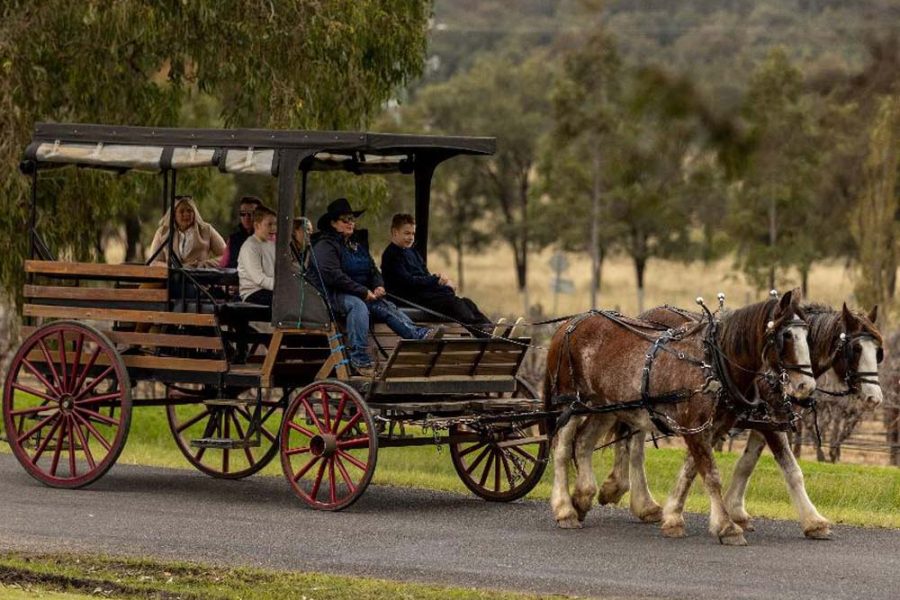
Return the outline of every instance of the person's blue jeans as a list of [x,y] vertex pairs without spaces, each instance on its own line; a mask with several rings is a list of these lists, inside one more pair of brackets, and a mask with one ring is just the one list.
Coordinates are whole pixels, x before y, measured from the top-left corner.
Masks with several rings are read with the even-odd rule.
[[336,299],[345,315],[347,336],[351,363],[356,366],[370,366],[372,361],[368,353],[368,339],[370,316],[376,322],[384,322],[403,339],[422,339],[428,333],[428,329],[416,327],[409,317],[403,313],[396,305],[383,299],[368,303],[356,296],[344,294],[337,294]]

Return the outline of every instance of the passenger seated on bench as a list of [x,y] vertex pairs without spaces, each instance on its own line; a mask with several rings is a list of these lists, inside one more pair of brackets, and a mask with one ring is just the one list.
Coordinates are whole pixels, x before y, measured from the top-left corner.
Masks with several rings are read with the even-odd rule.
[[302,272],[306,272],[309,263],[310,241],[312,234],[312,225],[308,218],[302,217],[294,218],[292,236],[290,246],[293,264]]
[[239,223],[236,228],[230,235],[227,241],[226,249],[219,266],[223,268],[237,268],[237,263],[241,247],[246,239],[253,235],[254,231],[253,226],[253,213],[258,206],[262,205],[262,201],[258,198],[254,196],[243,196],[240,201],[239,206]]
[[368,351],[368,337],[370,317],[376,321],[384,322],[396,333],[405,339],[423,339],[433,337],[437,331],[418,327],[392,303],[386,300],[382,277],[367,249],[353,240],[356,218],[365,211],[354,211],[346,198],[340,198],[329,204],[326,212],[316,223],[321,235],[314,243],[313,256],[318,273],[312,279],[321,287],[320,276],[330,303],[335,310],[346,317],[346,324],[351,367],[357,374],[369,377],[375,376],[373,363]]
[[457,296],[452,281],[440,273],[430,274],[421,256],[414,248],[416,225],[413,215],[400,213],[393,216],[391,227],[391,242],[383,252],[381,266],[387,290],[392,295],[416,303],[461,323],[490,331],[492,324],[472,300]]
[[272,305],[273,298],[275,263],[275,244],[272,239],[276,232],[276,215],[274,211],[261,204],[254,210],[253,221],[253,235],[246,239],[242,245],[238,260],[239,290],[240,296],[243,301],[257,304]]
[[[174,253],[185,267],[217,267],[225,250],[225,242],[219,233],[209,224],[203,220],[192,197],[188,195],[176,196],[175,211],[175,230],[173,242]],[[168,209],[162,219],[151,243],[151,256],[162,247],[153,264],[168,264],[168,245],[166,241],[169,234],[169,224],[170,214]]]

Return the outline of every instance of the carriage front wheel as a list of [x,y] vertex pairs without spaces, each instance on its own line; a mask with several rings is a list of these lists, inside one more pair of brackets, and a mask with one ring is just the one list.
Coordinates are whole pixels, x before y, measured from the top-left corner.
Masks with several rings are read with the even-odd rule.
[[25,340],[12,360],[5,382],[2,408],[6,434],[13,453],[29,474],[51,487],[78,488],[94,482],[110,469],[122,451],[129,431],[132,407],[130,381],[125,365],[109,339],[94,328],[77,322],[57,321],[40,328]]
[[329,380],[316,382],[300,390],[289,404],[282,423],[280,439],[283,471],[294,493],[305,503],[313,509],[335,511],[348,507],[360,497],[370,482],[376,466],[378,443],[376,430],[371,412],[357,391],[343,383]]
[[[508,502],[525,496],[538,484],[545,470],[549,454],[546,423],[545,419],[536,419],[494,423],[452,426],[450,430],[451,438],[464,435],[470,437],[474,434],[478,439],[471,441],[449,443],[452,462],[460,478],[469,490],[487,501]],[[516,391],[510,395],[515,398],[539,398],[533,387],[519,378]]]

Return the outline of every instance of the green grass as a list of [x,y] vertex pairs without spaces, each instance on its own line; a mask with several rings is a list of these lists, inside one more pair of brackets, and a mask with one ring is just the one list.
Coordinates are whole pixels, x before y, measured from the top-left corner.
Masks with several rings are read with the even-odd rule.
[[478,600],[485,599],[516,600],[531,600],[539,598],[562,598],[562,596],[540,596],[505,592],[386,581],[378,579],[226,567],[179,562],[170,562],[80,555],[0,553],[0,594],[4,599],[45,598],[64,600],[101,597],[131,599],[151,598],[192,600],[207,599],[217,600],[260,599],[281,600],[287,598],[302,600],[356,600],[363,598],[374,600],[414,599],[429,600]]
[[[865,526],[900,527],[900,468],[822,463],[801,461],[809,495],[822,514],[834,522]],[[381,449],[373,482],[384,485],[416,487],[468,493],[453,468],[448,450],[425,446]],[[168,429],[163,408],[142,408],[136,410],[127,444],[119,460],[119,464],[138,464],[192,469],[175,446]],[[754,516],[788,519],[796,518],[781,473],[771,456],[765,455],[759,463],[748,490],[747,509]],[[647,454],[648,479],[657,501],[662,502],[673,485],[684,454],[683,449],[649,448]],[[704,513],[708,511],[708,501],[698,479],[692,490],[687,506],[688,511]],[[600,482],[604,479],[611,466],[611,450],[595,453],[595,471]],[[728,452],[716,455],[726,485],[729,480],[737,455]],[[548,467],[543,480],[528,496],[534,499],[549,499],[552,468]],[[283,477],[278,457],[263,471],[263,475]],[[622,504],[627,505],[627,495]]]

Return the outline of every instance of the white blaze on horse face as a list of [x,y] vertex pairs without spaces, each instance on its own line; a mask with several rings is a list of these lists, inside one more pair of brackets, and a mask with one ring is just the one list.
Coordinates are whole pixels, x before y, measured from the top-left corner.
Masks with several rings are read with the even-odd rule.
[[[799,399],[803,399],[811,395],[816,387],[815,379],[809,375],[792,369],[788,374],[787,392],[792,396]],[[792,337],[795,364],[800,365],[811,365],[810,353],[807,341],[807,329],[804,327],[792,326],[786,329]]]
[[[867,372],[872,373],[878,373],[877,351],[878,347],[873,339],[863,338],[860,342],[860,347],[861,351],[857,371],[863,373]],[[883,400],[883,394],[880,385],[872,383],[860,383],[859,397],[871,408],[875,407],[881,404]],[[878,375],[865,375],[863,379],[877,381]]]

